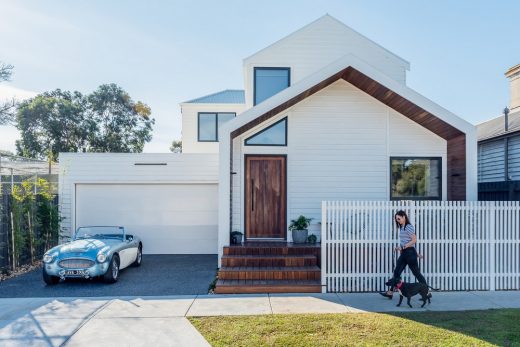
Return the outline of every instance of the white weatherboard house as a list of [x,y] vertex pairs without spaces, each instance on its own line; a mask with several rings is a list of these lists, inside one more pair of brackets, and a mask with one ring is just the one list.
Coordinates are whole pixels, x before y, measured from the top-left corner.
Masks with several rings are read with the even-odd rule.
[[60,158],[62,211],[66,218],[62,225],[69,231],[83,224],[123,224],[143,238],[146,253],[219,253],[219,261],[230,241],[230,231],[242,231],[246,240],[292,241],[287,229],[290,220],[302,214],[315,219],[310,229],[319,236],[319,222],[321,218],[321,202],[325,200],[392,200],[396,199],[477,200],[477,148],[475,127],[406,86],[406,74],[410,64],[327,14],[308,25],[245,59],[243,63],[245,91],[228,90],[181,103],[183,154],[62,154]]

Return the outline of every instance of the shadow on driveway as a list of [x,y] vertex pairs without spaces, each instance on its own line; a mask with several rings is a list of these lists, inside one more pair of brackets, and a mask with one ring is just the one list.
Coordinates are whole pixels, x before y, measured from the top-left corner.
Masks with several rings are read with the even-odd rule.
[[67,280],[53,286],[47,286],[43,281],[41,268],[6,281],[0,282],[0,298],[41,297],[93,297],[116,296],[150,296],[207,294],[209,286],[216,274],[217,264],[217,255],[143,255],[143,263],[139,268],[130,267],[122,270],[117,283],[107,284],[98,279],[90,280]]

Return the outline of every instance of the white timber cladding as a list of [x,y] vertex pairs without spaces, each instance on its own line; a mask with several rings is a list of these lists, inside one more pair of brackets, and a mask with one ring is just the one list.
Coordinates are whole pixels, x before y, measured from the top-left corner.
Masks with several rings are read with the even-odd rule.
[[215,112],[236,113],[237,116],[245,110],[245,104],[228,104],[185,103],[181,104],[182,120],[182,153],[218,153],[218,142],[198,142],[198,113],[201,112],[210,113]]
[[[60,197],[60,211],[63,218],[61,224],[64,234],[72,235],[77,224],[76,217],[81,222],[90,222],[97,218],[102,221],[120,215],[124,219],[121,224],[140,225],[142,232],[138,234],[144,240],[149,239],[145,249],[145,253],[217,253],[218,185],[218,154],[178,154],[60,153],[59,191]],[[174,233],[177,227],[182,226],[182,230],[174,236],[166,234],[168,225]],[[147,237],[152,234],[164,235],[156,239]],[[99,206],[94,203],[96,196],[100,199]],[[104,211],[96,211],[98,207],[103,207]],[[160,244],[160,238],[168,242]],[[77,208],[87,211],[78,213]],[[106,210],[112,208],[113,214]],[[149,235],[142,235],[148,231]]]
[[[244,164],[243,159],[245,154],[287,154],[287,216],[288,222],[302,214],[314,219],[309,230],[319,235],[319,227],[318,223],[321,219],[321,201],[326,200],[388,200],[390,193],[389,171],[390,167],[390,157],[442,157],[442,197],[446,200],[446,164],[447,144],[445,140],[371,97],[344,80],[339,80],[276,116],[236,138],[233,142],[233,186],[232,230],[243,230],[244,183]],[[288,147],[260,146],[244,146],[244,139],[284,117],[288,117]]]
[[406,72],[409,68],[409,63],[402,59],[330,16],[327,15],[262,50],[244,60],[245,96],[248,107],[253,106],[254,67],[289,67],[291,75],[291,84],[294,84],[336,60],[348,54],[356,56],[401,84],[406,84]]

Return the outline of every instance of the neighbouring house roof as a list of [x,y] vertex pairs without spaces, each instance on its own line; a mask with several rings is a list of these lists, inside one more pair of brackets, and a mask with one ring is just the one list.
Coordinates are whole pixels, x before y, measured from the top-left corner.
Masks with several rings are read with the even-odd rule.
[[245,95],[244,90],[232,90],[228,89],[222,91],[204,96],[184,102],[185,103],[212,103],[233,104],[245,104]]
[[520,110],[512,112],[508,116],[508,131],[505,130],[505,116],[503,115],[493,119],[484,122],[477,125],[477,137],[478,141],[486,140],[498,137],[512,133],[519,132],[520,130]]

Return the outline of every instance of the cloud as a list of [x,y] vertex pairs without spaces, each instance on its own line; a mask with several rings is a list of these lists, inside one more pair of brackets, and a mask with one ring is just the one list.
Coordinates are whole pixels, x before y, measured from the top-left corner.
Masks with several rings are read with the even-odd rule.
[[16,153],[16,149],[15,142],[16,140],[20,139],[20,134],[18,130],[14,127],[12,126],[0,126],[0,150],[5,150],[10,151],[14,153]]
[[[13,126],[7,126],[3,125],[5,126],[0,126],[0,149],[10,151],[14,153],[16,152],[15,141],[21,138],[18,130]],[[26,99],[31,98],[37,95],[38,93],[34,91],[25,90],[8,85],[0,85],[0,103],[8,100],[15,99],[19,101]]]
[[39,93],[38,92],[26,90],[14,87],[7,85],[0,85],[0,102],[5,100],[9,100],[13,98],[20,101],[26,99],[31,98],[37,95]]

